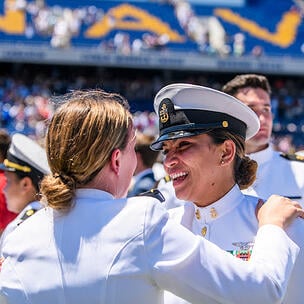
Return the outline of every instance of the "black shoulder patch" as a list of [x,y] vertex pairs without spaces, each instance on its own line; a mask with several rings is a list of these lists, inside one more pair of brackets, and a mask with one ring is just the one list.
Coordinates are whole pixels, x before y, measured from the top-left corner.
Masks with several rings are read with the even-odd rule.
[[304,156],[302,155],[297,154],[293,154],[281,153],[280,156],[286,159],[294,161],[304,162]]
[[162,204],[165,200],[165,199],[162,193],[157,189],[152,189],[150,190],[139,194],[136,196],[147,196],[152,197],[158,199]]

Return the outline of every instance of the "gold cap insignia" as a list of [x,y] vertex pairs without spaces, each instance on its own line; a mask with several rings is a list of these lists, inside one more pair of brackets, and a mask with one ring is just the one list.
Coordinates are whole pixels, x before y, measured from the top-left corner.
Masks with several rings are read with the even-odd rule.
[[164,104],[166,103],[162,104],[160,111],[159,109],[159,114],[161,123],[166,123],[169,119],[168,109],[166,104]]

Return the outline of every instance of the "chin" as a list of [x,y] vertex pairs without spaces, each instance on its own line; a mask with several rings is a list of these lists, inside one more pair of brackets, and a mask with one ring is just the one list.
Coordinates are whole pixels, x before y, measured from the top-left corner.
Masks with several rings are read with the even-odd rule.
[[247,142],[250,142],[255,145],[259,146],[268,145],[270,141],[270,140],[271,139],[266,136],[258,136],[258,137],[250,139],[251,140]]
[[181,193],[183,192],[179,192],[175,191],[175,196],[176,194],[177,199],[186,201],[190,201],[191,200],[188,195]]

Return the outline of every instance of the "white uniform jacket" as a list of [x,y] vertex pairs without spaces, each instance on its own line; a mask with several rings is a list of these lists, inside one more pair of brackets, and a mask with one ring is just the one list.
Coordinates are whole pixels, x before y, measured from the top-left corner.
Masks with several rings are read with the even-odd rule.
[[0,303],[29,304],[81,304],[85,303],[124,304],[152,304],[163,303],[163,290],[167,289],[193,303],[277,303],[284,293],[300,248],[278,226],[268,225],[261,227],[256,238],[256,245],[250,262],[246,263],[223,251],[208,241],[192,233],[187,229],[168,218],[168,214],[158,201],[150,197],[138,197],[126,199],[114,199],[109,193],[92,189],[79,189],[77,193],[74,207],[70,212],[64,215],[47,208],[42,209],[18,226],[5,240],[3,249],[4,261],[0,275]]
[[272,194],[276,194],[291,198],[299,202],[304,206],[304,162],[295,161],[289,160],[280,156],[280,152],[274,151],[270,145],[268,148],[262,151],[250,154],[249,157],[258,162],[257,178],[253,185],[242,192],[246,194],[257,196],[264,199],[268,199]]
[[[196,234],[203,236],[223,249],[244,260],[251,259],[250,255],[258,227],[258,223],[256,217],[256,206],[258,202],[258,198],[242,194],[238,186],[236,184],[224,197],[211,205],[206,207],[197,207],[195,204],[187,202],[184,206],[169,210],[170,217],[183,225]],[[304,260],[304,253],[302,250],[297,259],[296,265],[293,271],[283,303],[292,304],[303,304]],[[304,221],[299,219],[288,228],[288,233],[293,240],[304,250]],[[187,302],[167,292],[165,294],[165,304],[179,304]],[[272,240],[270,246],[270,251],[273,255],[280,254],[281,249],[277,248],[272,248]],[[234,303],[247,303],[241,301],[237,301]],[[210,303],[202,301],[201,304]],[[255,295],[252,293],[250,297]]]
[[14,220],[9,223],[3,232],[0,238],[0,257],[1,255],[3,243],[5,238],[21,224],[24,220],[28,218],[37,211],[41,209],[43,207],[41,203],[39,201],[36,201],[29,203],[18,215]]

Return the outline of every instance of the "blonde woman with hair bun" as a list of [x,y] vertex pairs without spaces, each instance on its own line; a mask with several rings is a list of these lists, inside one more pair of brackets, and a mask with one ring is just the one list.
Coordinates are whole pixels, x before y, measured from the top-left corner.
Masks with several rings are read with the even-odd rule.
[[202,238],[195,236],[185,228],[169,219],[167,213],[159,201],[152,197],[140,197],[126,198],[127,191],[136,166],[135,143],[135,131],[127,101],[120,95],[99,90],[73,91],[56,99],[59,106],[50,122],[46,139],[46,150],[51,173],[42,182],[41,191],[47,205],[18,227],[5,242],[3,250],[4,260],[0,274],[0,303],[81,304],[85,303],[126,304],[142,303],[151,304],[163,303],[163,291],[168,290],[193,303],[277,303],[281,299],[298,253],[298,248],[288,237],[284,230],[296,217],[304,215],[296,203],[281,197],[273,197],[259,212],[260,229],[257,233],[253,256],[248,264],[226,253]]

